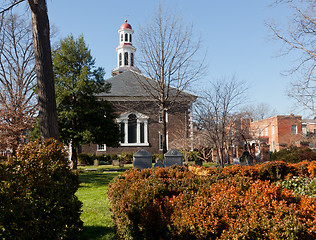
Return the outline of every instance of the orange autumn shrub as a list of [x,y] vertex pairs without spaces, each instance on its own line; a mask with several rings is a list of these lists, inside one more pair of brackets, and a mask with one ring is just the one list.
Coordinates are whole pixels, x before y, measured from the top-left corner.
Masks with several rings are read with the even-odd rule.
[[291,190],[284,189],[273,182],[286,180],[289,176],[314,177],[315,162],[292,164],[281,162],[272,162],[261,165],[251,166],[234,166],[225,168],[181,167],[150,169],[140,171],[136,169],[129,170],[110,183],[108,193],[114,220],[119,234],[122,239],[316,239],[316,198],[293,194]]

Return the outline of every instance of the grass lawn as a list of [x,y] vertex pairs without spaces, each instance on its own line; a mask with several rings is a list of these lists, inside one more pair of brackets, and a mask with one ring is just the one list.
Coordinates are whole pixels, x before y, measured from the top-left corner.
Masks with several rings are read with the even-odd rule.
[[[110,181],[116,176],[121,173],[111,171],[107,172],[103,172],[104,170],[102,166],[97,168],[93,168],[98,170],[96,171],[86,171],[82,169],[80,173],[80,179],[81,183],[79,188],[76,194],[80,200],[83,204],[81,218],[84,223],[84,229],[82,239],[116,239],[116,231],[114,227],[114,224],[111,219],[111,214],[109,208],[109,204],[106,193],[107,193],[107,187]],[[87,167],[84,169],[90,169],[94,167]]]

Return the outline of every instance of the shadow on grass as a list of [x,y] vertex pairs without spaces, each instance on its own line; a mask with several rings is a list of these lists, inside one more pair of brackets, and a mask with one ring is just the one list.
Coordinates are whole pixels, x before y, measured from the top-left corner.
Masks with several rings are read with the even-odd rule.
[[80,182],[85,183],[91,185],[91,187],[96,186],[101,186],[108,185],[111,180],[118,175],[120,174],[118,173],[102,173],[92,172],[88,172],[86,173],[80,173],[79,177],[80,181]]
[[83,231],[81,238],[83,240],[89,240],[108,239],[110,240],[117,239],[116,229],[113,227],[95,226],[84,226]]

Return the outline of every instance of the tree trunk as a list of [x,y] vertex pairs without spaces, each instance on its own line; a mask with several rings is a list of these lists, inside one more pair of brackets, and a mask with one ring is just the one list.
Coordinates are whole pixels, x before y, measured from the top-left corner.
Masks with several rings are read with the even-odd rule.
[[73,165],[72,169],[75,170],[77,169],[78,162],[77,159],[77,148],[72,145],[72,154],[71,158]]
[[222,146],[219,151],[219,155],[220,155],[219,159],[219,163],[222,168],[224,168],[225,154],[224,148]]
[[35,58],[36,65],[38,93],[39,113],[40,133],[41,139],[52,138],[59,139],[59,136],[57,120],[56,101],[55,96],[54,81],[52,61],[51,53],[50,38],[49,21],[47,13],[46,0],[28,0],[31,11],[32,20],[33,38]]
[[166,113],[167,113],[165,108],[163,108],[162,111],[162,116],[163,128],[162,141],[163,149],[163,153],[164,155],[167,151],[167,126]]

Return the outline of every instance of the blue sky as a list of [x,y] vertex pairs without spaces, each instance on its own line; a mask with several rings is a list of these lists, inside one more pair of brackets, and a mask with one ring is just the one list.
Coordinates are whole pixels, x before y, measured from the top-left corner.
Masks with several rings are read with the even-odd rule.
[[[98,66],[102,66],[106,72],[106,78],[110,77],[111,70],[116,67],[116,48],[119,40],[117,31],[126,18],[132,26],[136,36],[140,25],[146,23],[160,2],[169,9],[177,9],[182,15],[185,23],[193,23],[196,34],[201,34],[204,47],[207,51],[206,59],[208,74],[196,84],[200,87],[206,87],[209,81],[219,78],[235,75],[237,79],[245,81],[250,85],[248,104],[266,103],[277,110],[278,114],[304,114],[292,106],[294,102],[285,95],[291,80],[290,76],[285,77],[280,74],[293,66],[295,56],[276,57],[281,47],[281,42],[271,40],[271,33],[264,23],[272,19],[278,22],[285,23],[289,13],[285,7],[269,7],[268,4],[272,1],[254,0],[186,0],[152,1],[138,0],[128,1],[124,0],[116,1],[92,0],[47,0],[50,23],[55,25],[59,32],[58,38],[62,38],[72,33],[76,37],[82,34],[90,48]],[[135,57],[137,58],[137,51]]]

